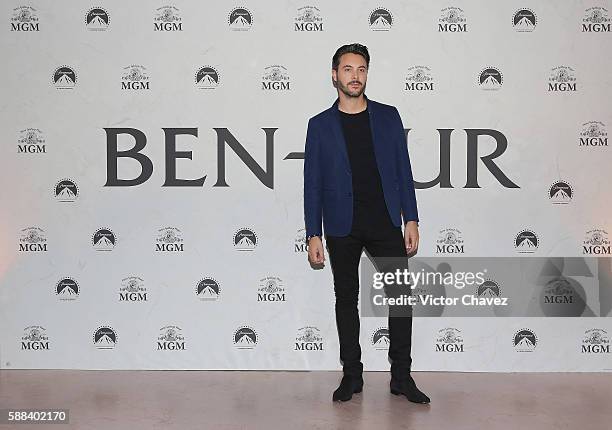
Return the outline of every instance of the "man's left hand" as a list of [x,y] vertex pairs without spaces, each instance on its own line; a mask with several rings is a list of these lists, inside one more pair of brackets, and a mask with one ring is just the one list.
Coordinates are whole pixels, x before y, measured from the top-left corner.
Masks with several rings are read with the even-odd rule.
[[408,221],[405,226],[404,234],[404,238],[407,254],[409,254],[417,251],[419,242],[419,238],[418,225],[417,221]]

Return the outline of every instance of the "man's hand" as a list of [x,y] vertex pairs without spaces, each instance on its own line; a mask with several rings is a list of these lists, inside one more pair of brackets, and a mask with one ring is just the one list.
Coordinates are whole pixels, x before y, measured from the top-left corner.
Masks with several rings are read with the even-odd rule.
[[308,257],[309,261],[313,264],[322,264],[325,260],[324,251],[322,242],[321,237],[315,236],[309,239],[308,248]]
[[407,254],[413,253],[411,252],[416,252],[418,248],[419,240],[418,223],[415,221],[408,221],[405,226],[404,237],[405,245]]

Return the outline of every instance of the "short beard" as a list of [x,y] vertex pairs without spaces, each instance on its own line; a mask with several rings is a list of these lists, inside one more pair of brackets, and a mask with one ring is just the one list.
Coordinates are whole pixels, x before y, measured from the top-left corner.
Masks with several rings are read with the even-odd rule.
[[350,97],[354,97],[356,98],[361,96],[365,90],[366,85],[362,84],[359,89],[355,90],[350,90],[348,86],[344,86],[342,83],[337,80],[333,82],[337,83],[336,84],[336,88],[340,89],[346,96]]

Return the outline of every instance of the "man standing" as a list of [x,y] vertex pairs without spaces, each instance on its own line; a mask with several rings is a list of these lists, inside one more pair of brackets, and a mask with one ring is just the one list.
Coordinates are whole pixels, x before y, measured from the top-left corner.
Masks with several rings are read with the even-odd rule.
[[[341,383],[333,394],[333,400],[348,401],[363,388],[361,353],[359,341],[360,320],[357,306],[359,290],[358,267],[363,248],[376,260],[387,257],[407,262],[407,254],[418,249],[418,214],[412,174],[404,130],[399,113],[395,107],[371,100],[365,94],[370,57],[366,47],[357,43],[339,47],[332,59],[332,80],[339,96],[332,106],[309,119],[305,146],[304,169],[304,212],[309,262],[321,265],[325,260],[322,239],[322,223],[333,274],[335,297],[335,310],[343,372]],[[411,346],[412,314],[410,306],[410,313],[401,315],[389,308],[389,325],[391,372],[390,390],[394,394],[403,394],[412,402],[429,403],[430,399],[418,389],[411,375]],[[402,234],[402,216],[405,227]]]

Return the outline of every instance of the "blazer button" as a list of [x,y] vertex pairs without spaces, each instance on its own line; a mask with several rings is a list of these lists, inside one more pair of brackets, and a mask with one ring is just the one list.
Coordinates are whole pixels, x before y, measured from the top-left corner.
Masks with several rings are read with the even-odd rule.
[[347,196],[351,197],[353,195],[351,194],[353,193],[349,192],[348,191]]

